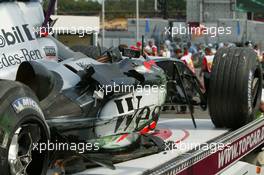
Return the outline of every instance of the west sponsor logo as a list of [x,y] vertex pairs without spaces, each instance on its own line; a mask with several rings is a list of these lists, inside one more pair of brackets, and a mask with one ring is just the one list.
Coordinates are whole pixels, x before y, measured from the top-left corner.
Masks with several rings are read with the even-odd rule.
[[17,114],[21,113],[22,111],[28,109],[32,109],[36,111],[42,115],[43,116],[42,110],[41,109],[37,103],[38,102],[36,102],[32,99],[28,97],[24,97],[20,98],[13,102],[12,105],[13,108]]
[[[129,112],[130,111],[134,110],[133,101],[133,97],[127,97],[129,98],[125,98],[125,100],[122,99],[118,99],[114,101],[117,107],[119,114],[121,114],[125,112],[124,109],[124,105],[128,105],[127,106]],[[137,108],[141,107],[140,106],[140,101],[141,103],[142,96],[136,96],[137,102]],[[123,101],[126,101],[126,103],[124,104],[123,105]]]
[[[127,130],[130,126],[134,125],[134,130],[139,131],[148,125],[150,129],[151,127],[150,125],[152,121],[157,122],[158,120],[159,115],[161,107],[160,106],[156,106],[151,108],[150,106],[146,106],[142,108],[140,108],[140,104],[142,97],[143,96],[137,96],[137,107],[135,108],[132,101],[134,99],[131,97],[125,98],[124,100],[122,99],[115,100],[115,103],[120,114],[124,114],[125,113],[123,104],[124,105],[128,105],[127,106],[128,111],[133,111],[134,109],[134,113],[130,115],[124,115],[123,117],[119,117],[116,124],[115,131],[116,132],[121,131],[119,130],[127,131]],[[124,104],[123,101],[127,101]],[[122,123],[125,121],[125,124]]]
[[21,26],[16,26],[9,28],[11,29],[7,31],[6,29],[0,29],[0,48],[5,48],[3,47],[15,45],[21,43],[23,43],[27,41],[32,41],[36,39],[32,36],[30,29],[28,28],[28,24],[25,24]]
[[0,69],[21,64],[24,61],[33,61],[41,59],[43,59],[43,55],[42,57],[40,50],[36,49],[37,50],[29,50],[25,48],[19,50],[21,51],[17,53],[12,55],[7,55],[9,54],[4,53],[1,55],[0,56]]

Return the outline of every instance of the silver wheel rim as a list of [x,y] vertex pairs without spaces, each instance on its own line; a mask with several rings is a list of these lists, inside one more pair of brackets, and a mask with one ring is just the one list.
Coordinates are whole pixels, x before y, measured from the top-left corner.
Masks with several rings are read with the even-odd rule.
[[[8,161],[10,168],[10,174],[13,175],[27,175],[27,173],[26,171],[29,165],[32,161],[32,148],[33,143],[31,135],[29,132],[26,135],[29,142],[28,148],[21,148],[21,145],[19,145],[19,136],[22,130],[22,127],[19,127],[15,132],[12,138],[8,153]],[[22,149],[26,149],[26,152],[22,153],[19,151]]]

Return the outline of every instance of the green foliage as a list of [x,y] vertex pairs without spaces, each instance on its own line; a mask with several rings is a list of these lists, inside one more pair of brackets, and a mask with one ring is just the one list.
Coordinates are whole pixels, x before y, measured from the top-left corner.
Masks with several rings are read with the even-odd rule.
[[[136,4],[136,0],[106,0],[106,10],[109,11],[135,11]],[[168,11],[185,10],[186,8],[186,0],[166,0],[167,2],[168,7]],[[139,0],[140,6],[140,11],[153,11],[154,13],[154,0]]]
[[74,0],[60,0],[59,3],[59,10],[67,12],[68,11],[90,11],[88,10],[95,11],[100,11],[102,5],[95,1],[79,0],[78,1]]
[[[88,12],[90,11],[97,12],[101,11],[101,4],[99,2],[90,0],[58,0],[58,11],[64,13],[70,12],[68,13],[77,12]],[[48,0],[45,0],[44,3],[44,7],[47,8],[48,6]]]
[[[98,1],[94,0],[58,0],[58,12],[63,14],[80,13],[96,13],[100,14],[101,12],[101,5]],[[105,0],[105,3],[106,13],[111,13],[112,16],[116,11],[116,17],[123,16],[125,16],[130,13],[135,13],[136,5],[136,0]],[[167,0],[167,7],[168,13],[178,11],[184,11],[186,8],[186,0]],[[140,6],[140,12],[144,13],[145,12],[151,13],[155,13],[154,4],[154,0],[139,0]],[[48,0],[44,0],[44,7],[47,8],[47,4]]]
[[167,0],[168,2],[168,9],[169,11],[182,10],[186,10],[186,0]]

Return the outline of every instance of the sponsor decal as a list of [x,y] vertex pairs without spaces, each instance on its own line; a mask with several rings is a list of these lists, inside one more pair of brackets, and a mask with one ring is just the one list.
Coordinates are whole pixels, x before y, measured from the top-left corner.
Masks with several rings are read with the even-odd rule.
[[18,114],[24,110],[27,109],[32,109],[36,111],[42,115],[43,117],[43,115],[42,111],[37,102],[36,102],[32,99],[28,97],[23,97],[18,99],[12,103],[12,106],[16,113]]
[[27,24],[25,24],[21,26],[14,26],[9,29],[11,30],[1,29],[0,30],[0,48],[5,48],[3,47],[15,45],[17,44],[35,40],[35,39],[32,35],[29,28],[28,27],[29,25]]
[[[127,105],[128,111],[133,111],[134,109],[133,103],[132,100],[133,102],[133,97],[130,97],[126,98],[124,99],[126,100],[122,99],[118,99],[114,101],[118,110],[119,114],[121,114],[125,112],[124,110],[124,106],[123,105],[126,105]],[[140,106],[140,104],[142,97],[143,96],[136,96],[137,102],[137,108],[141,107]],[[123,103],[123,101],[126,101],[126,103],[124,104]]]
[[[7,47],[16,45],[36,40],[29,28],[29,24],[22,24],[24,25],[11,27],[8,29],[0,29],[0,49]],[[32,61],[36,60],[43,59],[43,56],[41,55],[41,51],[37,49],[35,50],[30,49],[26,48],[21,48],[21,49],[14,53],[10,54],[3,52],[1,52],[0,57],[0,69],[1,69],[21,64],[24,61]]]
[[0,69],[6,68],[12,66],[18,65],[22,63],[24,61],[32,61],[36,60],[43,59],[43,55],[42,57],[40,50],[36,49],[37,50],[29,50],[25,48],[21,49],[20,48],[19,52],[11,55],[4,53],[0,55]]
[[229,149],[226,149],[218,153],[218,168],[220,169],[225,167],[230,163],[237,158],[241,157],[243,155],[248,152],[257,145],[263,141],[264,137],[264,127],[260,128],[262,129],[258,129],[242,138],[238,140],[230,145]]
[[[114,101],[118,110],[119,114],[123,114],[125,113],[123,104],[124,105],[128,105],[127,106],[128,111],[134,111],[133,114],[129,115],[124,115],[123,117],[119,117],[116,123],[115,129],[115,133],[122,130],[124,132],[128,130],[133,124],[134,126],[134,130],[139,131],[145,127],[147,127],[151,129],[156,129],[151,127],[151,123],[153,122],[157,122],[161,107],[159,106],[154,107],[146,106],[142,108],[140,108],[140,104],[142,97],[143,96],[137,96],[137,107],[135,108],[132,101],[133,99],[134,98],[130,97],[123,99],[119,99]],[[125,124],[123,123],[125,120]],[[125,101],[124,103],[122,102]]]
[[56,51],[55,47],[51,46],[46,46],[44,49],[45,55],[48,57],[55,57],[56,55]]
[[163,173],[163,174],[168,175],[181,174],[179,175],[188,174],[188,172],[192,172],[201,174],[206,175],[216,174],[220,172],[226,168],[233,163],[237,161],[248,153],[256,148],[263,143],[264,139],[264,126],[262,126],[250,132],[242,137],[237,139],[230,143],[223,149],[215,151],[211,149],[206,150],[182,163]]

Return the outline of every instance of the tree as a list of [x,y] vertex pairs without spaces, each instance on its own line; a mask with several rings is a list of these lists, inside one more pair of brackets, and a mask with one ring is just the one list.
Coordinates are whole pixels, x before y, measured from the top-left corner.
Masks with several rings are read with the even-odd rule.
[[[76,13],[81,12],[83,13],[92,11],[93,12],[98,12],[98,14],[101,10],[101,5],[99,2],[90,0],[58,0],[58,9],[59,13],[64,13],[62,14],[69,13]],[[48,4],[49,1],[47,0],[45,1],[44,2],[44,8],[47,8]]]
[[[98,1],[90,0],[58,0],[58,8],[59,14],[78,14],[89,15],[92,13],[100,14],[101,12],[101,5]],[[135,14],[136,6],[136,0],[105,0],[106,14],[106,18],[124,17],[128,17]],[[159,11],[160,15],[161,16],[167,13],[169,17],[171,13],[172,14],[173,14],[177,11],[184,11],[186,8],[186,0],[159,0],[157,1],[164,2],[165,2],[166,8],[164,6],[164,9]],[[154,7],[154,0],[139,0],[140,10],[140,14],[148,14],[151,16],[156,13]],[[47,7],[47,0],[46,0],[44,6],[45,7]]]

